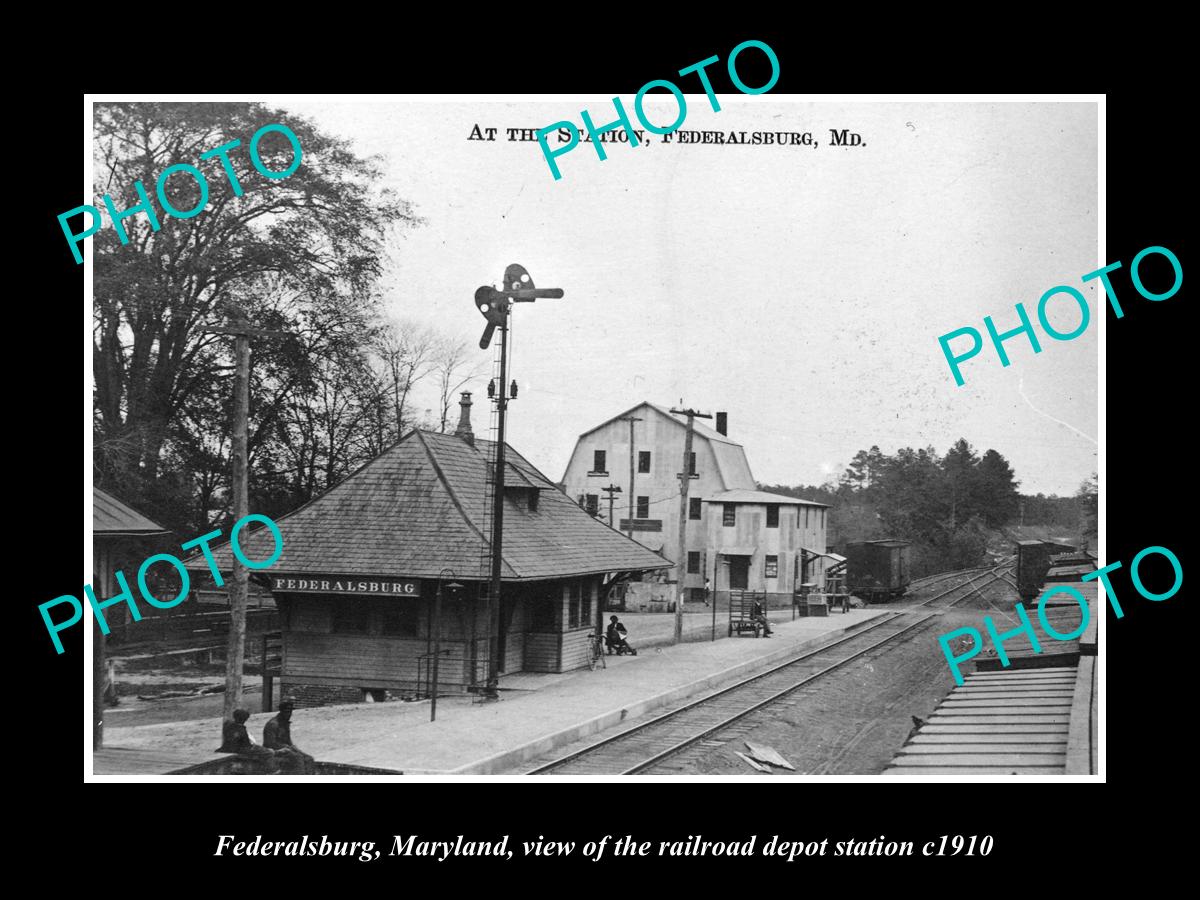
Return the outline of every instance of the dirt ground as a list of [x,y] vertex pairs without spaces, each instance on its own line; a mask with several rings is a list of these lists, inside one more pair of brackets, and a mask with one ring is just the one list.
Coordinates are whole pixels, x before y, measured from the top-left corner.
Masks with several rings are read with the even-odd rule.
[[[746,752],[744,740],[773,747],[792,764],[798,775],[880,774],[914,729],[913,716],[926,719],[955,684],[937,639],[939,635],[963,626],[981,627],[983,615],[992,615],[998,624],[1011,617],[1016,595],[1012,590],[995,581],[977,595],[953,608],[944,610],[927,627],[914,630],[909,637],[875,651],[801,689],[747,723],[736,727],[654,769],[655,774],[758,775],[734,751]],[[776,768],[761,777],[785,777],[792,773]]]
[[[117,657],[115,671],[119,704],[105,709],[105,722],[110,728],[209,718],[220,721],[224,702],[223,692],[159,699],[150,699],[168,692],[197,692],[206,688],[222,687],[225,681],[224,664],[191,665],[166,668],[125,668]],[[246,674],[243,678],[243,705],[253,713],[262,709],[262,678]]]

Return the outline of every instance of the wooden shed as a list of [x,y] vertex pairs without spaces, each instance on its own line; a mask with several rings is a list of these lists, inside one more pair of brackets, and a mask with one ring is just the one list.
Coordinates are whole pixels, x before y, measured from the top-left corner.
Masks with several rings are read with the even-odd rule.
[[[113,597],[118,591],[114,578],[123,558],[145,553],[146,545],[155,539],[170,534],[168,530],[101,489],[93,485],[93,556],[94,568],[92,584],[101,598]],[[97,617],[92,614],[93,644],[93,749],[100,749],[103,744],[104,696],[108,687],[107,638],[101,631]],[[123,628],[128,626],[128,605],[120,606]]]

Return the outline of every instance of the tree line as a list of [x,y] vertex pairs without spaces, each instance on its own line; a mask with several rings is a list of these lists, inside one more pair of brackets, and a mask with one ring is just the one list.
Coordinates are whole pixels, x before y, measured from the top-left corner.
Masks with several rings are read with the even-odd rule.
[[1012,466],[998,451],[989,448],[981,455],[963,438],[941,455],[932,446],[919,449],[903,448],[890,455],[876,446],[857,452],[841,475],[820,486],[763,485],[764,490],[830,504],[828,543],[835,548],[852,541],[898,538],[914,542],[910,552],[914,576],[978,565],[986,560],[989,549],[999,549],[1011,540],[1005,530],[1019,524],[1048,524],[1079,532],[1095,531],[1095,477],[1084,484],[1075,498],[1021,496]]
[[[143,214],[123,220],[129,243],[121,244],[114,229],[104,229],[94,238],[94,482],[181,534],[197,534],[229,521],[233,338],[205,331],[244,317],[256,327],[286,332],[285,338],[253,340],[249,422],[250,508],[275,518],[336,484],[415,425],[448,430],[458,390],[481,373],[481,361],[465,344],[416,321],[385,316],[386,298],[378,292],[386,238],[396,230],[421,224],[410,204],[379,187],[379,160],[358,156],[348,142],[322,132],[304,118],[254,103],[106,103],[95,105],[96,193],[112,192],[126,210],[140,202],[133,185],[177,162],[194,163],[200,150],[252,133],[266,123],[283,122],[296,133],[304,149],[304,163],[290,178],[270,183],[248,165],[237,173],[244,189],[238,197],[214,176],[208,205],[192,219],[164,218],[156,232]],[[195,180],[175,177],[166,186],[174,208],[191,209],[200,200]],[[422,411],[416,401],[416,391],[437,397],[436,406]]]

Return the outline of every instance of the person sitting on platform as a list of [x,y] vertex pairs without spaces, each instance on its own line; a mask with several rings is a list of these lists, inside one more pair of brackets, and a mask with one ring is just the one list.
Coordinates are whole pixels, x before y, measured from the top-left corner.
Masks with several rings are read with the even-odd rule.
[[264,746],[274,751],[282,764],[284,772],[288,774],[316,774],[315,759],[302,751],[292,742],[290,731],[290,722],[294,707],[293,701],[285,700],[280,703],[278,714],[268,722],[264,728],[263,739]]
[[216,752],[221,753],[230,753],[254,758],[264,763],[271,770],[275,769],[274,752],[255,743],[249,734],[244,724],[249,718],[249,712],[243,708],[233,710],[232,720],[223,723],[223,742]]
[[768,621],[762,602],[756,599],[754,602],[752,610],[752,620],[761,624],[763,631],[763,636],[768,637],[773,634]]
[[614,615],[610,617],[610,623],[607,627],[605,638],[608,654],[611,655],[615,652],[619,655],[626,652],[636,656],[636,652],[627,642],[627,630],[625,625],[619,621],[618,617]]

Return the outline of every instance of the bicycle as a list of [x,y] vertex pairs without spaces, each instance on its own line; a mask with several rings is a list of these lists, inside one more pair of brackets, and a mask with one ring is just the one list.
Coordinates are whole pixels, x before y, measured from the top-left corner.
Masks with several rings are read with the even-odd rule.
[[603,644],[603,637],[592,632],[589,636],[589,668],[594,671],[597,666],[598,661],[602,668],[607,668]]

